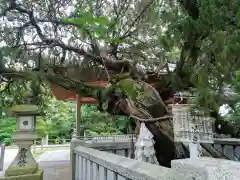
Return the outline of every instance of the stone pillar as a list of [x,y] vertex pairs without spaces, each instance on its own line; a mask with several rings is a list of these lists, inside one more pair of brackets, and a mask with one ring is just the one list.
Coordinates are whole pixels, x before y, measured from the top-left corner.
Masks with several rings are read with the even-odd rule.
[[47,133],[44,137],[44,145],[48,145],[49,137],[49,135]]
[[32,180],[42,180],[43,178],[43,171],[38,168],[38,165],[36,161],[31,152],[31,147],[34,143],[34,142],[37,138],[36,131],[35,133],[36,127],[36,116],[39,115],[39,111],[37,106],[33,105],[18,105],[11,108],[10,111],[12,115],[16,116],[17,120],[17,122],[16,133],[12,135],[12,139],[17,146],[19,147],[19,149],[18,153],[13,161],[6,171],[5,174],[5,179]]
[[81,133],[80,123],[81,125],[81,104],[82,106],[80,99],[80,95],[77,95],[76,104],[76,131],[72,133],[74,133],[72,137],[70,148],[70,158],[72,173],[72,179],[76,179],[74,178],[75,176],[75,165],[74,152],[74,148],[78,146],[76,144],[75,142],[81,136],[80,131]]

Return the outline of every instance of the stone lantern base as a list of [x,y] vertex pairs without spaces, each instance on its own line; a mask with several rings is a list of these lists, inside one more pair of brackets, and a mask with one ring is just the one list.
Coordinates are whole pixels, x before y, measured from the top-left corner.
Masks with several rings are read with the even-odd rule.
[[31,152],[31,146],[33,143],[33,141],[38,137],[34,134],[25,134],[17,133],[12,136],[12,138],[19,148],[18,154],[16,156],[14,160],[5,172],[5,177],[0,177],[0,180],[42,180],[43,178],[43,170],[39,169],[38,165],[33,156]]
[[1,177],[0,175],[0,180],[43,180],[43,170],[39,169],[37,169],[37,171],[33,174],[28,174],[15,176]]

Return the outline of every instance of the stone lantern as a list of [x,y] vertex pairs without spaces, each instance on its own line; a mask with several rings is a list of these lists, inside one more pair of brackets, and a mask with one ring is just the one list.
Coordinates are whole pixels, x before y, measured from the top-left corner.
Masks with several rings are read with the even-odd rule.
[[38,168],[38,165],[36,161],[31,152],[31,147],[36,139],[37,139],[36,130],[36,116],[40,115],[38,107],[34,105],[16,105],[16,106],[11,107],[9,112],[14,116],[16,117],[17,121],[16,133],[12,135],[12,139],[15,144],[19,147],[19,151],[14,160],[6,171],[5,174],[5,179],[16,177],[16,179],[23,180],[27,179],[30,180],[42,180],[43,176],[43,171]]

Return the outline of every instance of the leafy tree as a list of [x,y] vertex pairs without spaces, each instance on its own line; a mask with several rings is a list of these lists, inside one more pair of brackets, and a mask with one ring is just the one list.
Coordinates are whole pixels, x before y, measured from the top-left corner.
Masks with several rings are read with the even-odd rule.
[[[32,95],[32,86],[36,86],[35,85],[34,81],[33,83],[29,81],[23,81],[19,80],[21,81],[15,81],[7,82],[9,83],[4,82],[0,84],[0,92],[1,90],[0,99],[0,116],[2,116],[3,112],[6,112],[8,108],[14,105],[18,104],[27,103],[27,97]],[[34,102],[34,103],[38,105],[40,109],[42,114],[44,114],[43,109],[46,109],[48,103],[51,98],[51,94],[50,93],[49,88],[45,88],[46,84],[43,84],[36,87],[37,89],[38,87],[38,93],[36,97],[35,95]]]
[[98,110],[97,106],[93,105],[84,105],[81,110],[81,123],[83,124],[84,128],[86,131],[86,133],[92,136],[97,135],[113,135],[120,134],[124,133],[124,130],[126,133],[126,128],[128,128],[128,125],[129,121],[127,117],[121,116],[111,116],[110,114],[101,112]]
[[54,139],[58,137],[69,139],[71,138],[71,130],[75,124],[74,104],[70,102],[64,102],[58,101],[55,99],[51,99],[49,103],[48,104],[46,109],[44,109],[46,115],[41,117],[43,118],[39,120],[39,124],[41,124],[41,122],[45,122],[44,127],[45,133],[47,133]]
[[[234,0],[226,2],[216,0],[212,1],[183,1],[179,0],[173,1],[154,0],[148,1],[126,1],[109,4],[102,0],[77,2],[61,3],[53,4],[49,1],[40,1],[36,3],[20,3],[13,0],[2,5],[2,16],[6,17],[2,27],[2,41],[5,45],[2,49],[2,64],[11,64],[11,59],[17,62],[28,64],[22,70],[37,70],[34,74],[30,72],[26,73],[20,72],[13,74],[15,78],[20,76],[26,79],[31,79],[35,81],[47,80],[53,83],[83,94],[94,96],[92,89],[86,86],[83,82],[73,83],[66,77],[60,77],[52,71],[53,67],[80,64],[82,69],[85,65],[95,66],[104,65],[107,69],[122,72],[130,70],[130,76],[143,78],[145,77],[135,65],[145,64],[148,70],[160,69],[169,61],[174,61],[171,55],[176,54],[176,70],[171,76],[171,86],[167,83],[157,88],[160,89],[166,88],[176,90],[192,87],[196,88],[197,94],[196,103],[212,111],[216,112],[221,104],[226,102],[219,95],[225,85],[231,83],[232,72],[238,68],[238,48],[236,44],[238,37],[238,31],[236,27],[238,23],[238,1]],[[2,67],[2,74],[6,77],[13,78],[12,69]],[[22,37],[29,32],[33,34],[27,41]],[[221,23],[217,23],[216,19],[221,19]],[[228,64],[224,62],[228,57]],[[64,39],[67,34],[67,40],[58,40]],[[79,62],[78,58],[85,59]],[[99,43],[105,44],[103,48]],[[65,6],[65,11],[60,10]],[[48,69],[48,74],[43,71]],[[231,12],[236,12],[234,16]],[[8,36],[10,31],[12,36]],[[42,14],[41,18],[38,14]]]
[[6,117],[1,117],[0,120],[0,137],[3,138],[3,143],[7,145],[10,145],[12,141],[11,142],[11,138],[12,132],[13,134],[16,130],[16,119],[11,117],[8,117],[4,116]]
[[231,99],[228,101],[231,103],[228,103],[228,111],[224,116],[226,120],[227,121],[233,124],[234,124],[235,127],[237,127],[237,132],[239,138],[240,134],[240,130],[239,126],[240,122],[240,110],[239,112],[240,105],[239,100],[240,102],[240,95],[239,97],[240,87],[240,70],[236,71],[235,76],[233,78],[233,84],[229,93],[233,94]]
[[[75,127],[75,102],[70,102],[58,101],[53,98],[48,103],[45,109],[43,109],[44,115],[37,118],[37,132],[40,138],[49,135],[49,139],[55,139],[54,143],[61,143],[65,139],[71,139],[72,132]],[[107,113],[103,113],[98,110],[96,106],[92,105],[84,105],[81,110],[81,123],[86,131],[88,135],[94,136],[101,135],[122,134],[124,131],[126,134],[126,129],[128,125],[129,120],[125,117],[121,116],[114,117]],[[4,114],[0,120],[0,135],[4,140],[5,144],[8,145],[11,143],[11,135],[15,132],[16,126],[16,119],[13,117],[9,117]]]

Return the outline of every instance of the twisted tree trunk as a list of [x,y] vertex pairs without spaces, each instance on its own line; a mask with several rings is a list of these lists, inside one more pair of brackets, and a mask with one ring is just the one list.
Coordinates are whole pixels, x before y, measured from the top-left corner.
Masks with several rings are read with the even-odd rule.
[[[143,121],[145,122],[146,126],[151,132],[154,136],[155,143],[154,147],[156,152],[156,156],[159,164],[163,166],[170,167],[172,159],[185,158],[189,157],[189,152],[187,144],[174,142],[174,135],[172,118],[158,119],[160,117],[166,117],[171,114],[166,107],[168,105],[163,102],[161,97],[157,91],[153,87],[146,83],[141,81],[137,81],[130,79],[125,79],[120,81],[118,85],[121,89],[127,96],[127,103],[128,111],[126,111],[126,107],[124,107],[125,111],[124,112],[125,114],[129,114],[135,119],[136,127],[136,132],[138,133],[140,126],[140,122]],[[217,158],[226,158],[223,154],[214,149],[210,144],[201,144],[203,148],[203,152],[204,156],[211,156]],[[122,107],[118,107],[119,109],[123,109],[123,104],[121,104]],[[140,90],[140,93],[136,92]]]

